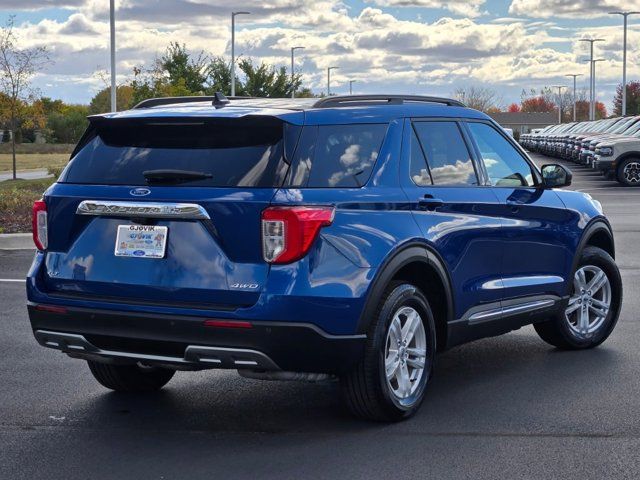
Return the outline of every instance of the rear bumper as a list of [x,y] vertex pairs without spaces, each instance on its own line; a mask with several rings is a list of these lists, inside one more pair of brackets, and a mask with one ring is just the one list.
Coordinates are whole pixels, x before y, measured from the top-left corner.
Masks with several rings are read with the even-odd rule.
[[224,368],[293,371],[298,372],[337,373],[350,370],[363,355],[366,335],[330,335],[313,324],[274,322],[250,322],[241,328],[217,327],[205,326],[203,317],[194,317],[99,310],[80,308],[68,308],[44,311],[41,306],[31,303],[27,306],[34,335],[41,345],[60,350],[74,357],[106,361],[129,362],[142,362],[152,364],[168,364],[185,369]]

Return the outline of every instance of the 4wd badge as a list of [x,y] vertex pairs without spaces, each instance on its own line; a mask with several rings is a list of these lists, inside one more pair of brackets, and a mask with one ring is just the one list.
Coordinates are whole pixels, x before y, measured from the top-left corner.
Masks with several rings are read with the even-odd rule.
[[256,289],[260,286],[259,285],[255,283],[235,283],[230,285],[230,288],[235,289],[252,289],[250,290]]

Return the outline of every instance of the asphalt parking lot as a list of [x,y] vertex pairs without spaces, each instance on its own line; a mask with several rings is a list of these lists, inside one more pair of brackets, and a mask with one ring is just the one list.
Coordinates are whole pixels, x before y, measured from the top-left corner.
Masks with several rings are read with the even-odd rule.
[[[311,384],[251,381],[231,372],[179,372],[162,392],[148,397],[110,393],[93,380],[85,363],[38,346],[29,329],[23,282],[0,282],[0,479],[81,479],[348,478],[507,478],[637,478],[640,466],[640,324],[637,313],[640,309],[640,189],[628,189],[573,164],[575,189],[589,192],[602,203],[615,229],[618,262],[624,279],[625,299],[619,324],[610,339],[599,348],[584,352],[559,352],[541,341],[531,328],[458,347],[439,356],[430,391],[420,412],[408,422],[388,426],[353,421],[341,406],[336,384]],[[24,279],[32,253],[0,251],[0,279]]]

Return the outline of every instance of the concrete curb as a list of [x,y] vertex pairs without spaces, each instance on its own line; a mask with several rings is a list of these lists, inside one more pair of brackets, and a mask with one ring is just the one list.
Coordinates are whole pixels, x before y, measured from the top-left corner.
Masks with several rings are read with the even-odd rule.
[[33,241],[32,234],[28,233],[21,233],[17,234],[0,234],[0,250],[34,250],[35,248]]

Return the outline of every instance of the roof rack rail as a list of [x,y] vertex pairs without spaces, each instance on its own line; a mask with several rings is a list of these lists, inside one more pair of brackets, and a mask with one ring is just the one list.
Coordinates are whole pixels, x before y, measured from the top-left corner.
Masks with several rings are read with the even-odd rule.
[[214,96],[183,96],[179,97],[168,97],[152,98],[144,100],[139,103],[132,108],[134,109],[149,108],[158,106],[182,103],[207,102],[213,102],[215,98]]
[[167,97],[150,98],[142,101],[133,107],[133,109],[150,108],[165,105],[184,103],[207,102],[211,102],[216,108],[220,108],[228,104],[230,100],[235,100],[253,98],[251,97],[227,97],[220,92],[216,92],[213,96],[189,96]]
[[326,97],[319,100],[312,106],[315,108],[328,108],[354,106],[361,106],[375,104],[399,105],[408,102],[414,102],[435,103],[444,104],[450,106],[466,107],[463,103],[453,99],[439,97],[415,95],[379,95],[351,95]]

